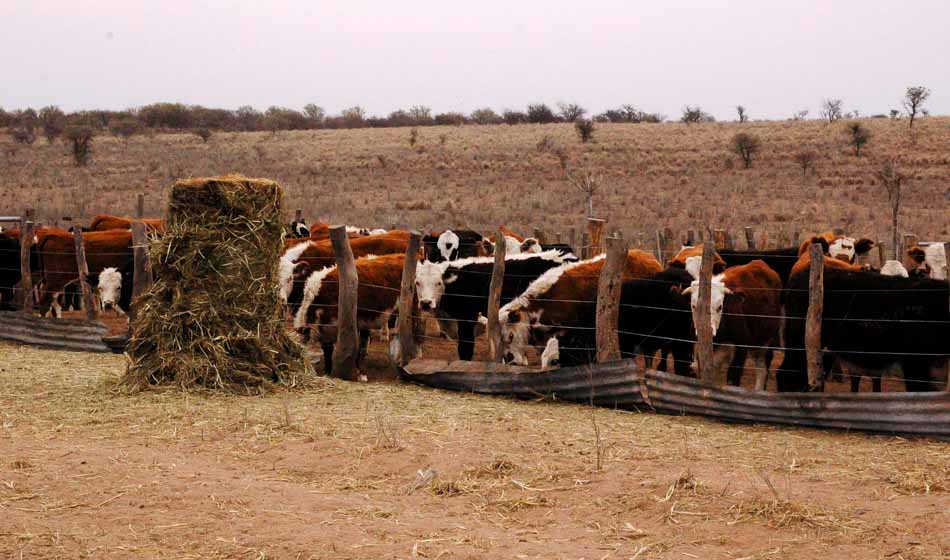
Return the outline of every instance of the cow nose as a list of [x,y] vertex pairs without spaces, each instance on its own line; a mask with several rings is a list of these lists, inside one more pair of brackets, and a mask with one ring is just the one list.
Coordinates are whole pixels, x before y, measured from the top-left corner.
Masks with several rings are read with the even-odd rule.
[[422,310],[430,310],[432,307],[432,302],[429,300],[424,300],[420,301],[420,306]]
[[104,304],[104,308],[107,310],[111,310],[113,308],[114,304],[111,302],[105,302]]
[[515,357],[511,352],[507,352],[505,356],[505,362],[507,363],[511,363],[515,361]]

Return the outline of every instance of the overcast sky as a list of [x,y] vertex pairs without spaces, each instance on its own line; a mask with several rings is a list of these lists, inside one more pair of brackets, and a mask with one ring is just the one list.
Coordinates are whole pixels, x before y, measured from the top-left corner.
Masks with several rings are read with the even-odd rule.
[[357,104],[378,115],[415,104],[429,105],[435,111],[520,108],[531,102],[577,102],[595,112],[629,102],[646,111],[677,115],[685,104],[699,105],[721,119],[733,119],[735,104],[745,104],[753,118],[785,118],[806,107],[815,115],[823,97],[842,98],[846,109],[879,114],[898,106],[906,86],[922,84],[934,91],[928,105],[933,113],[950,114],[950,31],[950,2],[943,0],[753,0],[598,0],[576,1],[544,0],[377,0],[0,0],[0,69],[0,107],[8,109],[55,104],[67,110],[83,108],[123,109],[162,100],[221,107],[281,105],[297,109],[312,101],[334,113]]

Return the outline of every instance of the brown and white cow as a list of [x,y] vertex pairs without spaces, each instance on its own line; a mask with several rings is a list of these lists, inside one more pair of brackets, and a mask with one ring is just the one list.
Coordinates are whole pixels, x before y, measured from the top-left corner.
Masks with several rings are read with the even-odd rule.
[[163,219],[150,218],[136,219],[121,217],[105,214],[99,214],[94,217],[86,231],[101,231],[131,229],[132,223],[138,221],[144,222],[148,229],[156,231],[164,231],[165,223]]
[[916,265],[916,269],[910,272],[916,272],[918,276],[928,276],[933,279],[938,280],[948,280],[948,270],[944,243],[932,243],[924,248],[917,245],[915,245],[907,250],[908,255]]
[[867,253],[876,245],[873,241],[867,238],[855,239],[856,238],[836,234],[832,232],[824,232],[805,241],[800,245],[799,252],[799,256],[807,255],[810,246],[816,242],[824,241],[822,244],[826,254],[834,259],[851,264],[855,263],[857,257]]
[[[764,390],[768,379],[768,369],[773,353],[772,348],[780,343],[780,333],[782,317],[781,297],[782,281],[778,274],[761,260],[754,260],[747,264],[728,268],[723,272],[712,277],[711,286],[710,320],[715,346],[715,363],[720,364],[729,351],[729,346],[735,346],[727,377],[728,384],[739,386],[747,355],[751,355],[756,371],[756,390]],[[683,291],[683,295],[689,295],[695,325],[698,319],[697,305],[699,288],[698,270],[703,257],[689,257],[686,268],[695,278],[691,286]]]
[[[37,254],[42,273],[41,294],[39,305],[42,314],[50,313],[54,316],[61,316],[62,311],[58,302],[59,296],[65,292],[68,285],[78,280],[78,269],[76,261],[74,235],[67,232],[48,232],[38,239]],[[131,230],[90,231],[83,236],[86,259],[90,276],[97,277],[106,270],[112,268],[118,270],[126,269],[132,260]],[[106,284],[110,287],[115,283],[107,280]]]
[[[565,264],[547,271],[534,281],[521,295],[502,307],[499,312],[506,362],[527,365],[527,351],[529,347],[545,348],[550,338],[556,336],[560,339],[560,364],[575,365],[589,362],[594,338],[592,329],[595,322],[597,287],[605,256],[599,255],[593,259]],[[628,252],[622,276],[624,280],[649,277],[660,272],[663,267],[650,253],[634,249]]]
[[[392,327],[397,310],[405,254],[392,254],[383,256],[369,256],[357,259],[355,263],[359,284],[357,295],[358,306],[357,319],[361,344],[360,357],[364,356],[371,329],[382,329],[384,325]],[[306,338],[308,329],[314,329],[323,350],[326,374],[332,373],[333,352],[337,336],[338,301],[339,295],[339,269],[334,265],[315,272],[307,279],[302,302],[294,319],[294,328]]]
[[[280,260],[279,281],[281,300],[288,304],[291,313],[295,314],[303,295],[305,281],[312,272],[326,268],[335,264],[335,253],[330,239],[317,242],[309,242],[297,244],[286,251]],[[386,233],[351,239],[350,246],[355,258],[373,255],[404,254],[408,247],[410,232],[402,230],[394,230]]]

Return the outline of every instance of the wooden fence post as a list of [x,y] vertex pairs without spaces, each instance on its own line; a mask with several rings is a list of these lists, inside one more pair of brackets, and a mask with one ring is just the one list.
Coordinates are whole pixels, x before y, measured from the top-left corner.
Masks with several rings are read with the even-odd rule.
[[655,254],[657,259],[660,263],[664,263],[663,248],[664,244],[663,239],[663,235],[662,231],[658,229],[655,233]]
[[700,380],[711,382],[714,374],[713,354],[713,337],[711,321],[711,299],[713,268],[715,256],[715,250],[712,245],[705,243],[703,250],[702,262],[698,284],[698,300],[694,320],[697,337],[697,350],[696,354]]
[[622,284],[622,275],[627,253],[627,246],[622,237],[614,236],[606,238],[606,260],[599,276],[596,309],[596,341],[597,363],[603,363],[621,359],[618,328],[619,308]]
[[809,288],[809,303],[806,320],[805,331],[805,344],[808,382],[809,389],[813,390],[819,387],[821,376],[823,372],[821,341],[822,315],[823,309],[823,282],[824,256],[821,246],[817,244],[812,244],[809,249],[810,265]]
[[20,226],[20,282],[17,303],[20,309],[25,313],[32,313],[33,309],[33,289],[32,274],[30,258],[34,235],[34,222],[21,219]]
[[[488,322],[487,331],[492,359],[496,362],[503,362],[504,356],[504,349],[501,343],[501,330],[499,320],[499,311],[505,267],[506,248],[504,242],[496,245],[494,256],[494,262],[490,284],[487,313]],[[503,235],[500,229],[498,235]]]
[[132,329],[132,323],[138,315],[139,307],[139,299],[149,288],[153,281],[152,273],[149,258],[149,249],[145,223],[140,221],[134,221],[131,226],[133,254],[133,270],[132,301],[129,313],[129,328]]
[[400,359],[399,366],[405,366],[416,354],[414,339],[414,317],[415,307],[413,303],[415,292],[415,281],[419,250],[422,236],[419,231],[413,230],[411,232],[405,257],[400,290],[399,305],[399,313],[397,327],[400,349]]
[[587,232],[583,232],[581,236],[581,245],[582,243],[581,252],[581,256],[582,260],[585,260],[591,258],[591,248],[590,243],[589,236]]
[[583,259],[583,250],[578,251],[578,248],[576,244],[577,239],[576,238],[576,229],[572,227],[568,232],[568,243],[571,248]]
[[555,239],[557,244],[561,244],[562,242],[561,234],[560,232],[556,232],[555,235]]
[[537,239],[539,243],[544,244],[546,243],[546,238],[545,234],[543,230],[539,228],[534,228],[533,232],[533,236]]
[[603,233],[606,220],[594,218],[587,218],[587,227],[589,235],[591,250],[590,256],[593,257],[603,252]]
[[[667,227],[668,228],[664,228],[663,241],[663,254],[664,258],[670,259],[678,252],[680,247],[676,246],[677,238],[672,229]],[[665,264],[665,260],[661,259],[661,264]]]
[[294,221],[299,223],[302,218],[302,209],[299,208],[295,210],[295,211]]
[[715,229],[713,232],[714,242],[714,246],[717,250],[726,248],[726,234],[725,230],[719,229]]
[[791,245],[796,246],[801,246],[801,240],[800,242],[801,236],[800,231],[797,226],[793,229],[791,241]]
[[145,211],[145,193],[138,193],[137,195],[136,212],[136,216],[140,219],[144,217]]
[[330,228],[330,237],[339,274],[338,311],[337,325],[338,331],[337,340],[333,355],[332,371],[342,379],[355,379],[360,345],[357,320],[358,288],[359,282],[354,259],[345,225],[338,225]]
[[877,242],[878,254],[878,269],[882,268],[886,261],[887,260],[886,255],[886,242]]
[[692,229],[688,229],[687,232],[685,245],[690,247],[695,246],[695,231]]
[[753,229],[751,226],[744,226],[744,232],[747,248],[749,250],[756,250],[756,246]]
[[82,295],[82,302],[86,312],[86,318],[91,321],[97,320],[99,311],[95,303],[92,289],[87,280],[89,273],[83,238],[83,231],[77,222],[74,232],[75,256],[77,265],[78,277]]

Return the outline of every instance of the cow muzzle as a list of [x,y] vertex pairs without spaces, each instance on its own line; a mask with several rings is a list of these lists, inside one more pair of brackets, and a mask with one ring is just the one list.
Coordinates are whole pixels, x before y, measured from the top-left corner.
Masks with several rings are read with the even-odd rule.
[[424,311],[430,311],[434,308],[433,303],[431,300],[420,300],[419,305],[420,303],[420,308]]

